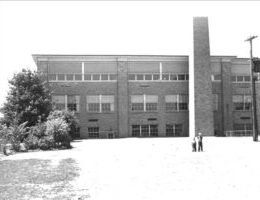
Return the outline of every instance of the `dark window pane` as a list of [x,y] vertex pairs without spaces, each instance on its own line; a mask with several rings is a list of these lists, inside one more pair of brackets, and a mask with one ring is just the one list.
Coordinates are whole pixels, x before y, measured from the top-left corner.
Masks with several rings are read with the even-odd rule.
[[144,78],[143,74],[137,74],[137,80],[143,80]]
[[185,74],[179,74],[178,76],[178,80],[185,80]]
[[177,80],[177,75],[175,74],[171,74],[170,76],[170,80]]
[[65,74],[58,74],[58,80],[65,80]]
[[75,80],[82,80],[82,75],[80,74],[75,74]]
[[129,80],[135,80],[135,74],[129,74],[128,77]]
[[153,80],[159,80],[160,76],[159,74],[153,74]]
[[85,74],[84,76],[84,80],[91,80],[91,74]]
[[117,75],[115,74],[110,74],[109,76],[110,80],[116,80],[117,79]]
[[93,80],[100,80],[100,74],[93,74]]
[[102,74],[101,76],[101,80],[108,80],[108,74]]
[[145,80],[152,80],[152,75],[150,74],[145,74]]
[[163,74],[162,76],[162,80],[169,80],[169,74]]

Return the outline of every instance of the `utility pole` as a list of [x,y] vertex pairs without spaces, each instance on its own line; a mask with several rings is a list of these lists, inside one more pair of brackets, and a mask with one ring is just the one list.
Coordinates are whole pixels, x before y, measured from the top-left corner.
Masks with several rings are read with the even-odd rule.
[[258,130],[257,121],[256,104],[256,96],[255,85],[254,70],[253,61],[252,44],[252,40],[258,37],[256,36],[252,36],[247,39],[244,41],[250,42],[250,58],[251,76],[251,94],[252,100],[251,98],[252,106],[252,122],[253,128],[252,126],[253,132],[253,141],[258,141]]

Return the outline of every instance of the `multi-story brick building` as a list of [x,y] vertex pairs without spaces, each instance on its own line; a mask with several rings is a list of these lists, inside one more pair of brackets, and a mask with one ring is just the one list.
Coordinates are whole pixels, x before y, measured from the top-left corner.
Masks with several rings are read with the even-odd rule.
[[[52,90],[52,98],[55,108],[75,111],[80,121],[80,137],[85,138],[110,137],[128,137],[183,136],[189,135],[189,56],[139,55],[32,55],[39,71],[45,73]],[[194,76],[195,104],[194,108],[195,114],[195,132],[202,131],[206,135],[224,135],[227,130],[252,130],[251,105],[251,83],[249,59],[232,56],[210,56],[209,49],[207,18],[194,18],[194,74],[190,74]],[[260,108],[260,101],[256,102]],[[256,87],[260,87],[257,82]]]

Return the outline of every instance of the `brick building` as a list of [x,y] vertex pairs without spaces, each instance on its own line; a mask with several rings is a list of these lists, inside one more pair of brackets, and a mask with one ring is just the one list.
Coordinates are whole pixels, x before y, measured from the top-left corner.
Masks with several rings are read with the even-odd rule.
[[[194,74],[189,74],[189,56],[141,55],[33,55],[38,71],[45,73],[52,90],[52,101],[56,109],[74,110],[80,121],[80,138],[124,137],[189,136],[189,75],[194,77],[194,95],[195,103],[194,108],[190,108],[195,114],[195,133],[201,131],[206,135],[223,135],[230,130],[252,130],[250,69],[249,58],[238,58],[234,56],[210,56],[208,26],[207,18],[194,18]],[[257,90],[260,85],[256,83]],[[256,105],[260,106],[258,101]]]

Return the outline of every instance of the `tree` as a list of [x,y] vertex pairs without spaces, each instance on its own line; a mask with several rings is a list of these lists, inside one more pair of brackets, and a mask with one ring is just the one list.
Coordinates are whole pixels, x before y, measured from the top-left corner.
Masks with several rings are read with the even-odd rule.
[[6,101],[1,109],[1,111],[4,115],[3,119],[4,123],[8,126],[15,124],[21,124],[28,121],[27,126],[31,126],[35,125],[39,121],[45,121],[48,116],[51,109],[51,97],[50,92],[42,76],[36,72],[33,72],[30,70],[23,69],[22,72],[16,73],[13,77],[9,82],[9,91],[7,96]]

